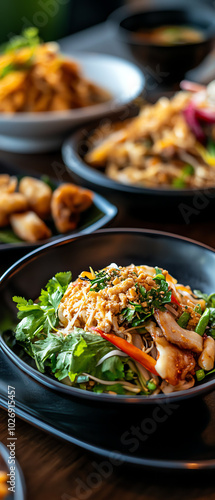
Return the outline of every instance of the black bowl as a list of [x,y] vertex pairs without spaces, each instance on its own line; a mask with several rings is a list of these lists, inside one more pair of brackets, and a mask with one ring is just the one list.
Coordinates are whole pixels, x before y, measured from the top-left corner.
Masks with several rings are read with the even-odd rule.
[[[196,2],[171,2],[156,0],[151,0],[143,3],[135,3],[129,7],[124,7],[120,8],[112,14],[110,18],[116,27],[118,38],[128,45],[134,57],[145,67],[146,73],[152,77],[158,85],[162,85],[168,82],[179,82],[184,76],[187,71],[192,69],[199,65],[209,53],[213,47],[215,36],[215,11],[204,2],[200,3]],[[197,43],[176,45],[171,46],[154,44],[141,40],[135,36],[135,32],[140,29],[151,28],[162,26],[163,25],[188,25],[201,30],[205,39]]]
[[167,233],[139,230],[108,229],[99,231],[93,234],[76,238],[64,239],[55,243],[45,245],[40,249],[33,252],[16,263],[2,276],[0,284],[0,335],[2,349],[19,368],[43,385],[50,389],[66,395],[70,398],[77,398],[85,404],[97,405],[104,404],[110,405],[126,404],[145,405],[186,399],[207,393],[215,387],[215,376],[211,375],[203,382],[186,391],[175,392],[167,396],[163,394],[151,397],[143,396],[117,396],[93,393],[76,388],[66,386],[50,376],[41,373],[37,371],[30,358],[24,361],[6,344],[6,331],[16,323],[16,307],[12,299],[15,294],[29,298],[38,297],[40,290],[53,275],[60,271],[72,270],[73,280],[82,271],[90,266],[96,269],[101,269],[113,261],[124,266],[132,263],[137,264],[158,265],[166,269],[181,282],[208,293],[215,291],[215,251],[210,248],[187,239],[176,237]]
[[122,210],[125,206],[128,212],[138,211],[138,217],[146,218],[146,213],[149,220],[163,221],[163,218],[188,224],[192,221],[194,217],[198,216],[198,220],[214,218],[215,196],[215,179],[213,188],[189,189],[175,189],[139,187],[115,181],[106,176],[102,168],[97,168],[89,165],[84,161],[84,157],[87,152],[92,146],[91,134],[101,123],[97,122],[80,129],[73,133],[64,143],[62,149],[63,160],[77,182],[84,186],[97,191],[109,199],[112,203],[118,204]]

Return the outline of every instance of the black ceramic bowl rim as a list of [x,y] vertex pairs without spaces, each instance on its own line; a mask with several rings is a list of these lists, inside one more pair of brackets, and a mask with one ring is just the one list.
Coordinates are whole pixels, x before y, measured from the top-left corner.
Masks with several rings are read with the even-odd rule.
[[[215,388],[215,377],[207,382],[203,382],[199,385],[187,390],[170,393],[169,395],[161,394],[153,396],[131,396],[103,394],[99,394],[73,387],[65,385],[50,377],[41,373],[19,358],[11,349],[0,335],[0,346],[13,363],[29,376],[36,380],[40,384],[44,385],[50,389],[73,397],[79,397],[93,401],[115,404],[138,404],[164,404],[176,401],[188,399],[198,396],[204,395],[211,391]],[[155,235],[180,241],[186,241],[201,248],[215,253],[215,250],[209,246],[188,238],[179,236],[168,232],[129,228],[115,228],[113,229],[105,229],[97,231],[86,236],[84,235],[74,238],[64,238],[53,243],[49,243],[31,252],[16,262],[4,273],[0,279],[0,287],[4,283],[21,269],[30,261],[36,259],[50,248],[70,244],[71,242],[101,234],[122,233],[130,234]]]
[[[124,21],[136,15],[146,13],[148,14],[157,12],[158,13],[171,12],[178,11],[192,14],[191,6],[187,5],[165,5],[162,8],[162,4],[154,9],[151,7],[146,8],[138,2],[130,6],[123,6],[118,8],[107,18],[117,27],[120,38],[124,41],[129,41],[133,45],[153,47],[159,50],[165,49],[165,50],[169,51],[173,50],[178,51],[183,47],[185,49],[188,47],[198,47],[207,43],[215,38],[215,21],[213,21],[214,15],[214,11],[209,5],[205,6],[198,2],[195,6],[195,15],[194,17],[195,21],[199,20],[200,23],[202,19],[201,12],[202,13],[205,21],[207,16],[208,26],[204,32],[204,38],[202,41],[198,42],[180,45],[165,45],[153,43],[137,39],[133,36],[135,32],[121,25]],[[199,12],[196,8],[199,7]]]
[[[202,194],[211,198],[215,197],[215,183],[213,187],[198,188],[188,189],[190,188],[178,189],[140,187],[121,183],[113,180],[104,173],[93,167],[87,164],[77,151],[80,143],[87,143],[87,140],[93,130],[98,126],[100,122],[96,122],[85,127],[86,128],[81,127],[65,140],[62,147],[62,157],[68,169],[80,178],[88,182],[96,187],[97,186],[115,191],[143,195],[145,194],[155,196],[168,197],[168,198],[185,196],[192,197],[196,195]],[[114,121],[118,119],[115,117]]]

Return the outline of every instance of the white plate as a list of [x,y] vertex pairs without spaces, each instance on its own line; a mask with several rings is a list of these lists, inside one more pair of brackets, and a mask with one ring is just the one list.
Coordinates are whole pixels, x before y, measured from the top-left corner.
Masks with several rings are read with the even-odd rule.
[[5,114],[0,112],[0,149],[8,151],[24,153],[35,153],[51,151],[60,147],[65,137],[70,134],[72,129],[79,125],[100,117],[106,116],[119,110],[138,96],[144,88],[144,77],[141,71],[133,64],[122,59],[107,55],[79,53],[70,57],[77,60],[81,67],[84,76],[111,93],[112,99],[108,102],[73,110],[53,112],[27,113]]

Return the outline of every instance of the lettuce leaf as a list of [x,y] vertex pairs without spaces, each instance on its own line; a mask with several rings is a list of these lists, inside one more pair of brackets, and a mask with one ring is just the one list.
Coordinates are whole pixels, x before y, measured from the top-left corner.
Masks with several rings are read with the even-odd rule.
[[50,333],[44,338],[31,342],[21,342],[23,346],[34,359],[38,369],[41,372],[50,371],[60,380],[68,376],[73,383],[77,376],[85,372],[100,378],[107,380],[114,380],[124,378],[124,365],[120,358],[116,356],[106,359],[102,364],[97,367],[98,361],[109,352],[115,349],[113,345],[96,334],[88,333],[83,330],[75,327],[74,330],[66,336]]
[[[116,349],[114,345],[97,334],[74,327],[72,331],[65,335],[59,330],[55,330],[59,323],[58,312],[58,307],[71,279],[71,272],[56,274],[41,291],[39,298],[37,302],[20,297],[14,296],[13,301],[17,304],[19,322],[15,330],[16,340],[34,360],[39,371],[43,373],[47,372],[55,377],[60,381],[68,377],[73,385],[83,387],[83,382],[77,383],[77,377],[85,373],[92,375],[101,380],[111,381],[124,380],[132,380],[136,378],[136,374],[132,372],[127,363],[128,358],[115,355],[107,358],[97,366],[99,361],[107,354]],[[122,394],[126,393],[119,383],[113,391]],[[107,386],[104,385],[103,391],[112,390],[113,385]],[[96,384],[97,390],[100,391],[99,384]]]

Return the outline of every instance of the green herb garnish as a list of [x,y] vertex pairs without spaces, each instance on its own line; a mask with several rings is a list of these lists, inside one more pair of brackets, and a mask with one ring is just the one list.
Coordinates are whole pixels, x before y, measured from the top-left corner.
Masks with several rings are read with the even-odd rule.
[[173,179],[172,184],[175,187],[180,189],[186,187],[186,181],[187,177],[193,176],[195,172],[195,170],[193,166],[189,164],[185,164],[181,171],[180,176],[177,178]]
[[124,320],[133,327],[139,326],[146,321],[149,317],[153,315],[155,307],[156,308],[162,309],[165,304],[171,302],[171,297],[172,293],[166,280],[164,275],[162,274],[162,270],[156,267],[155,269],[156,275],[153,279],[158,286],[154,287],[147,291],[142,285],[137,284],[135,285],[136,291],[139,296],[137,302],[129,302],[130,306],[129,306],[122,311],[122,315]]
[[58,307],[71,279],[71,272],[64,273],[58,273],[51,279],[49,281],[44,289],[42,289],[38,302],[34,302],[21,297],[14,296],[13,300],[17,305],[19,311],[17,315],[20,320],[21,320],[17,326],[16,331],[16,338],[21,341],[32,340],[36,335],[39,339],[44,333],[48,334],[59,324],[58,313]]
[[38,29],[35,27],[30,27],[22,31],[21,35],[15,35],[6,43],[0,46],[0,53],[9,53],[23,48],[28,47],[32,48],[38,46],[41,42],[41,41],[38,35]]
[[110,280],[111,278],[111,276],[103,271],[99,271],[101,272],[95,272],[95,276],[96,276],[94,279],[90,280],[91,284],[90,290],[96,291],[97,292],[105,288]]

